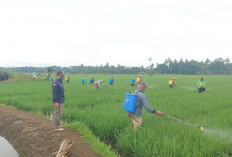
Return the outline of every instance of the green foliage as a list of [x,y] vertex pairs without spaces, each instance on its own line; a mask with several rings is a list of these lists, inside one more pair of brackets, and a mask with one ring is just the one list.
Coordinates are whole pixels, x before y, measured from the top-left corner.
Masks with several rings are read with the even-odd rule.
[[[123,109],[124,97],[126,92],[130,92],[137,87],[130,87],[130,80],[136,75],[114,75],[114,85],[110,86],[107,81],[112,75],[73,75],[69,83],[64,82],[65,96],[65,102],[62,117],[63,122],[68,122],[70,127],[80,130],[83,124],[91,132],[87,133],[86,138],[93,135],[87,135],[92,133],[105,143],[111,144],[113,148],[123,156],[127,157],[134,156],[138,157],[143,156],[164,156],[176,156],[180,157],[193,156],[203,157],[208,156],[232,156],[232,145],[231,141],[227,140],[222,141],[214,136],[210,136],[198,129],[170,119],[151,114],[143,110],[143,127],[136,131],[129,128],[130,121],[127,117],[127,113]],[[231,87],[232,85],[232,80],[231,76],[203,76],[206,83],[206,92],[202,93],[198,93],[196,87],[197,81],[202,77],[196,76],[176,76],[176,87],[172,88],[168,88],[168,80],[172,78],[172,75],[156,75],[154,76],[143,76],[143,80],[151,87],[144,91],[149,101],[150,106],[169,115],[207,129],[227,130],[232,131],[231,107],[232,101],[231,97],[232,93]],[[52,95],[51,82],[45,81],[35,81],[29,80],[27,81],[10,82],[6,84],[0,84],[0,103],[13,106],[19,109],[45,115],[53,113]],[[87,84],[81,85],[81,79],[87,77],[86,81],[93,76],[95,80],[104,79],[103,88],[96,90],[96,86]],[[95,146],[101,150],[104,146]]]
[[56,70],[54,68],[57,66],[49,66],[51,67],[46,67],[47,72],[50,73],[54,72]]
[[107,62],[106,65],[94,66],[84,66],[84,65],[64,67],[55,66],[45,67],[47,68],[39,67],[14,67],[6,68],[0,67],[0,70],[11,72],[24,73],[30,73],[34,72],[39,73],[43,73],[47,72],[49,74],[53,72],[53,71],[62,70],[66,73],[75,74],[146,74],[153,75],[154,73],[159,74],[181,74],[190,75],[209,74],[224,75],[228,75],[232,74],[232,64],[229,58],[224,59],[222,58],[218,58],[212,61],[208,59],[204,61],[188,60],[186,58],[185,62],[182,58],[178,61],[175,59],[173,60],[169,58],[164,61],[164,63],[157,63],[156,68],[151,58],[149,58],[149,66],[145,67],[144,66],[138,67],[128,67],[121,65],[113,66],[115,65],[110,65]]

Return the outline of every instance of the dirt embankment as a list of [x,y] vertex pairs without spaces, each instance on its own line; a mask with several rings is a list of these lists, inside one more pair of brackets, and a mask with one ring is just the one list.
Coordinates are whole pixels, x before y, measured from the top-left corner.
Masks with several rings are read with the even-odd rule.
[[6,138],[18,152],[20,156],[25,157],[47,157],[53,155],[51,154],[58,151],[63,139],[68,139],[75,143],[70,149],[67,156],[74,157],[97,157],[96,153],[91,150],[90,146],[83,141],[80,136],[77,132],[67,128],[64,132],[53,132],[53,121],[48,120],[43,117],[41,117],[24,112],[0,106],[0,135]]

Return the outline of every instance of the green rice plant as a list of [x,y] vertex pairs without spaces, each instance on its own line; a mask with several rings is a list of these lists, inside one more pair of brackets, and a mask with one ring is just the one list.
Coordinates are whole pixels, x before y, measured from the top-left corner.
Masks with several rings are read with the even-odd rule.
[[[202,157],[209,156],[232,156],[232,144],[230,138],[232,130],[231,108],[232,100],[231,98],[232,92],[231,88],[232,84],[232,80],[231,76],[203,76],[206,81],[206,92],[202,93],[198,93],[196,87],[196,83],[202,76],[188,76],[176,75],[176,87],[172,88],[168,88],[168,81],[174,75],[163,75],[143,76],[143,80],[150,86],[145,92],[151,107],[164,112],[166,114],[199,126],[203,126],[208,131],[201,131],[197,128],[167,118],[151,114],[143,110],[143,123],[142,128],[135,131],[129,128],[131,120],[127,118],[127,113],[123,109],[125,93],[133,91],[137,87],[130,87],[130,79],[137,76],[131,75],[114,75],[115,82],[113,86],[108,85],[108,80],[112,75],[71,75],[70,83],[64,82],[65,96],[65,101],[61,120],[71,126],[80,123],[85,125],[89,131],[103,142],[110,145],[122,156],[160,156],[158,157],[175,156],[179,157],[194,156]],[[15,82],[3,83],[0,84],[0,103],[16,107],[18,109],[42,115],[48,115],[53,114],[54,108],[52,101],[52,83],[44,80],[39,80],[33,81],[28,79]],[[95,80],[104,79],[103,86],[99,91],[94,85],[89,85],[88,82],[84,85],[81,84],[81,77],[87,77],[86,81],[93,76]]]

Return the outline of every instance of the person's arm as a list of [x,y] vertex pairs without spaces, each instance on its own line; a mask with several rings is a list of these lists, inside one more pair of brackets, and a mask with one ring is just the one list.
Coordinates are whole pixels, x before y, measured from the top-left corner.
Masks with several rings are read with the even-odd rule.
[[142,104],[147,111],[151,113],[155,113],[156,111],[156,110],[150,107],[149,104],[149,103],[145,95],[143,94],[141,94],[140,99],[141,97],[140,101],[141,99]]
[[158,115],[162,116],[164,114],[162,112],[151,108],[149,105],[149,103],[145,95],[143,95],[141,100],[144,107],[148,112],[157,114]]

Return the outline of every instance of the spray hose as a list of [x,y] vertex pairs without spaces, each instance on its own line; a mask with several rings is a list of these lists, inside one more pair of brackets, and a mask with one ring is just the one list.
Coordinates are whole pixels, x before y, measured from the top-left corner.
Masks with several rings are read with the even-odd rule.
[[183,123],[197,128],[200,128],[201,132],[203,129],[203,127],[198,126],[187,122],[173,117],[169,116],[165,114],[162,114],[162,116],[164,116],[170,119],[172,119]]

